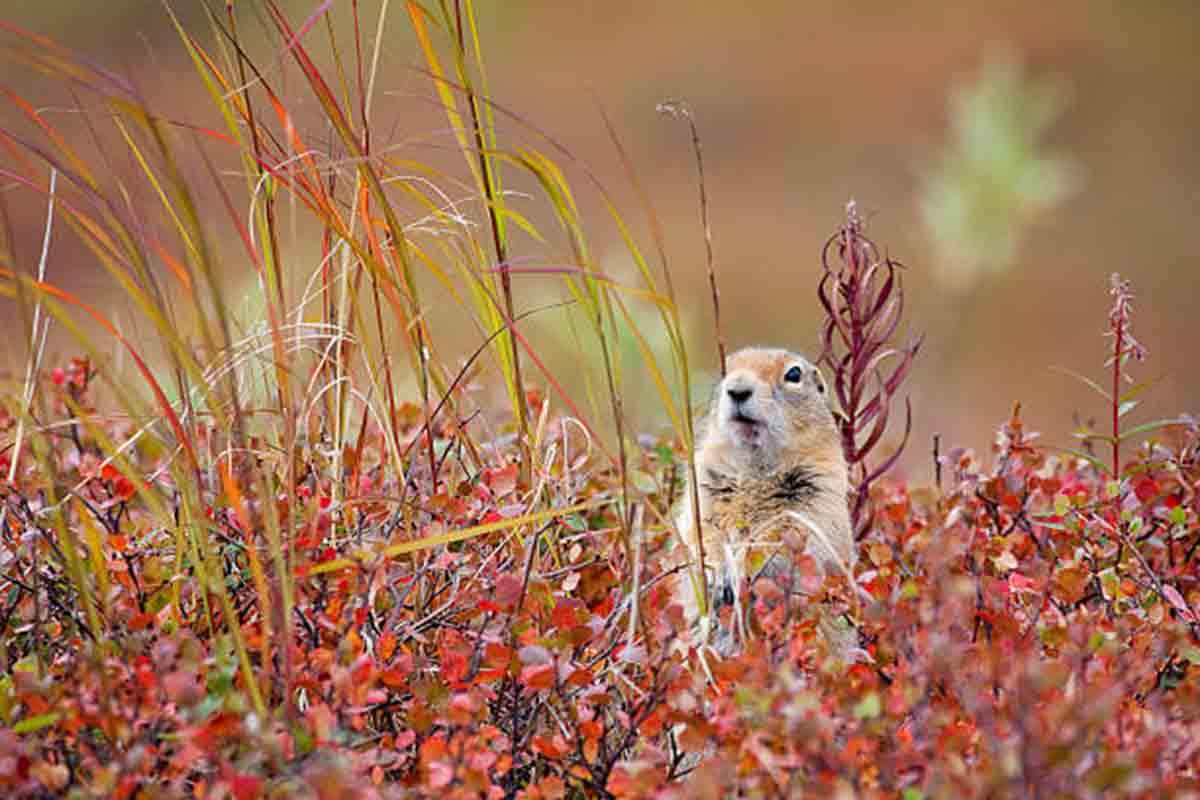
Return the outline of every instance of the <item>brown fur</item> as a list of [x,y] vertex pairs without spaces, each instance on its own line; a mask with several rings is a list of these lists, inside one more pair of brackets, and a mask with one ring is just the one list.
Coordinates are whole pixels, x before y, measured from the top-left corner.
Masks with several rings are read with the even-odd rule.
[[[794,574],[797,553],[809,554],[826,572],[850,573],[855,551],[847,509],[847,468],[820,372],[801,356],[784,350],[748,348],[731,355],[726,377],[718,384],[696,448],[697,479],[711,622],[719,608],[737,597],[744,582],[760,575],[774,577]],[[677,525],[687,548],[681,548],[681,560],[687,560],[691,569],[679,572],[675,589],[692,626],[708,627],[700,617],[696,580],[699,548],[690,489],[683,499]],[[843,657],[853,644],[847,632],[822,617],[821,629]],[[714,645],[724,653],[736,649],[740,631],[718,628]]]

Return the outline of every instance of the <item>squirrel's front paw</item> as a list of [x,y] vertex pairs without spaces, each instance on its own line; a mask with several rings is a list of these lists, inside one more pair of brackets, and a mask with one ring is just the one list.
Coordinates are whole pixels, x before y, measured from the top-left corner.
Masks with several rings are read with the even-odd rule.
[[721,607],[734,605],[735,601],[735,597],[733,585],[729,580],[725,580],[719,586],[719,590],[716,601],[714,603],[714,610],[718,611]]
[[713,587],[710,613],[712,636],[710,644],[722,657],[728,657],[737,651],[738,638],[734,629],[736,625],[736,595],[737,589],[731,579],[726,577],[718,579]]

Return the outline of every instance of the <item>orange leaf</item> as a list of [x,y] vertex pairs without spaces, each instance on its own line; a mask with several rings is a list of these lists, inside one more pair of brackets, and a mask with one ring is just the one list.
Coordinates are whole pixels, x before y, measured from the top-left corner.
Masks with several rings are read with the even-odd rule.
[[537,664],[522,668],[520,675],[520,681],[532,690],[542,690],[551,688],[555,683],[556,669],[553,664]]

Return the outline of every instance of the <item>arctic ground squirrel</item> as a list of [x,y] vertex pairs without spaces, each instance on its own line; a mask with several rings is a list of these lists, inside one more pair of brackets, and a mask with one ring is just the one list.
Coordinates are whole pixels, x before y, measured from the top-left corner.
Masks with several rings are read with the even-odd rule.
[[[674,587],[690,626],[724,655],[737,651],[747,632],[748,617],[741,601],[743,587],[752,586],[758,577],[775,578],[783,586],[796,586],[797,561],[806,553],[825,574],[844,573],[851,584],[855,550],[847,506],[848,473],[821,371],[800,355],[781,349],[746,348],[727,358],[727,373],[716,387],[709,412],[698,433],[695,458],[709,615],[701,619],[698,528],[690,488],[682,498],[677,524],[685,546],[676,550],[689,567],[678,571]],[[858,643],[854,630],[828,613],[819,614],[819,628],[836,656],[849,660]],[[720,614],[724,606],[733,606],[728,618]],[[799,590],[792,588],[786,601],[790,603]]]

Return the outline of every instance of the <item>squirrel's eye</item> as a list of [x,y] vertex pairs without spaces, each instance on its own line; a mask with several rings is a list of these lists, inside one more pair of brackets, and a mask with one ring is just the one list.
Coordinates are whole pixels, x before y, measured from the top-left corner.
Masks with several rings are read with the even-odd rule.
[[784,380],[789,383],[800,383],[803,377],[803,369],[799,366],[793,366],[784,374]]

